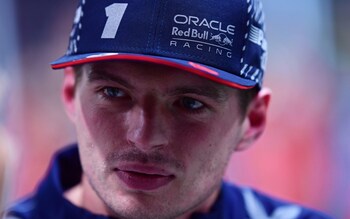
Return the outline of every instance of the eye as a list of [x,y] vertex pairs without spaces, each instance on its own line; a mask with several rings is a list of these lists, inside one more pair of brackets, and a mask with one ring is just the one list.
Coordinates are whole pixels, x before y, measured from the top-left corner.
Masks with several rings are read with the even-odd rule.
[[180,101],[181,106],[189,110],[198,110],[202,109],[205,105],[201,102],[195,99],[188,97],[183,97]]
[[103,88],[103,94],[107,97],[109,98],[124,97],[127,95],[124,91],[118,88],[110,87],[107,87]]

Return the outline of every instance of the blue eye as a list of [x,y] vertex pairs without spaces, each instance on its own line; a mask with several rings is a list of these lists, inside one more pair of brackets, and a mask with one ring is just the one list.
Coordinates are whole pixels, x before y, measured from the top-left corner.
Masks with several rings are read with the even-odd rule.
[[103,89],[104,96],[105,94],[106,96],[111,98],[116,97],[125,97],[126,95],[126,93],[120,89],[111,87],[107,87]]
[[192,110],[198,110],[204,107],[204,104],[201,102],[192,98],[186,97],[185,97],[181,99],[181,105],[187,109]]

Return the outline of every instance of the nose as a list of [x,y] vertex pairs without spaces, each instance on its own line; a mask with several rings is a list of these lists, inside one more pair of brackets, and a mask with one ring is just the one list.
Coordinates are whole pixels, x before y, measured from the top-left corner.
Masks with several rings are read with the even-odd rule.
[[127,121],[126,121],[128,129],[127,136],[127,140],[133,145],[141,150],[145,152],[161,148],[168,144],[168,139],[166,131],[165,122],[166,119],[164,113],[156,109],[158,107],[148,105],[150,106],[144,107],[136,106],[128,112]]

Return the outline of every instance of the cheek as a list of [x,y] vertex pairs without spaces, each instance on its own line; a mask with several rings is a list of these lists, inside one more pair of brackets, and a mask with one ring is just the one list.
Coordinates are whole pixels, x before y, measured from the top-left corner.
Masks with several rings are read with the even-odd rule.
[[178,145],[183,145],[184,154],[187,154],[186,164],[194,168],[202,169],[200,171],[207,171],[207,174],[224,171],[224,169],[232,154],[239,141],[240,131],[241,129],[236,120],[215,118],[211,122],[203,124],[189,125],[181,129],[181,134],[177,135],[182,137],[182,142]]
[[211,155],[215,152],[215,145],[218,144],[217,140],[218,132],[217,130],[205,123],[187,123],[182,125],[179,127],[173,127],[171,132],[173,141],[172,139],[173,146],[176,151],[178,157],[183,160],[188,168],[193,168],[197,169],[206,164]]
[[105,176],[108,172],[108,162],[107,158],[116,148],[126,144],[123,142],[124,132],[122,117],[106,107],[100,105],[94,100],[82,96],[80,100],[76,125],[79,149],[81,160],[84,171],[88,176],[88,178],[94,181],[103,181]]
[[237,121],[232,119],[232,120],[218,116],[217,116],[208,121],[204,123],[191,123],[183,124],[179,127],[173,129],[179,131],[176,132],[174,137],[175,139],[181,137],[185,144],[190,146],[186,149],[191,149],[212,150],[219,150],[223,149],[227,147],[234,146],[237,138],[240,132],[240,127]]
[[209,192],[213,192],[220,184],[225,170],[234,148],[237,142],[237,137],[238,129],[232,122],[216,119],[208,123],[203,124],[189,125],[182,128],[179,134],[181,141],[179,144],[182,149],[181,153],[183,161],[186,167],[186,175],[182,185],[180,194],[184,194],[185,197],[205,197]]
[[124,131],[121,119],[113,112],[107,108],[100,105],[93,100],[82,95],[79,103],[76,125],[79,148],[82,164],[85,171],[90,177],[100,175],[104,173],[103,169],[107,168],[107,156],[120,145],[125,145],[123,141]]
[[87,99],[85,102],[83,98],[80,105],[85,107],[81,107],[79,115],[79,123],[78,125],[80,129],[79,131],[85,135],[83,137],[89,140],[91,144],[93,144],[102,148],[110,142],[112,142],[116,139],[122,139],[124,132],[123,126],[124,122],[123,121],[122,116],[114,112],[110,109],[104,106],[102,106],[92,100]]

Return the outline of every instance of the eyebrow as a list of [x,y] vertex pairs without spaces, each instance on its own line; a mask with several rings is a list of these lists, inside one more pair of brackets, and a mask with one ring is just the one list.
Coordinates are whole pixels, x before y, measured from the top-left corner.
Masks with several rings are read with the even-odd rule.
[[175,95],[194,94],[202,96],[208,97],[219,103],[223,102],[228,99],[228,96],[227,91],[226,93],[224,89],[217,88],[213,86],[194,86],[196,87],[182,86],[184,87],[179,87],[172,90],[170,90],[167,92],[171,95]]
[[[166,90],[166,94],[173,96],[180,95],[191,94],[195,94],[201,96],[207,97],[219,103],[225,102],[228,98],[228,94],[224,88],[215,86],[208,85],[200,86],[202,85],[195,86],[191,86],[185,85],[187,86],[181,86],[173,88]],[[92,67],[88,72],[88,82],[101,81],[109,81],[118,83],[130,89],[135,89],[135,87],[128,82],[122,78],[112,74],[102,69],[95,69]]]
[[134,86],[133,86],[128,82],[122,78],[115,75],[109,73],[103,70],[94,70],[93,68],[89,71],[88,72],[88,80],[89,82],[100,81],[106,81],[115,82],[120,84],[128,88],[133,89],[134,89]]

